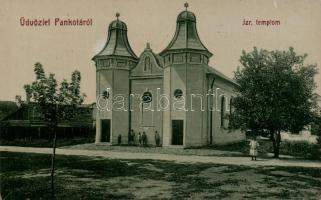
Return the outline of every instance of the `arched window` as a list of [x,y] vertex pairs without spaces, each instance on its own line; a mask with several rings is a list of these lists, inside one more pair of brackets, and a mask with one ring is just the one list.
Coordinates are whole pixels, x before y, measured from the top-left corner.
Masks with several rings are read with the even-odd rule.
[[234,110],[233,105],[233,97],[231,97],[230,102],[230,114],[234,113],[233,112],[233,108]]
[[144,71],[150,71],[150,58],[148,57],[145,58],[145,62],[144,65],[145,63],[144,67]]
[[102,93],[102,97],[105,99],[108,99],[109,97],[109,92],[106,90],[105,89]]
[[225,106],[226,108],[225,103],[225,98],[223,95],[221,98],[221,127],[224,127],[224,123],[225,111]]

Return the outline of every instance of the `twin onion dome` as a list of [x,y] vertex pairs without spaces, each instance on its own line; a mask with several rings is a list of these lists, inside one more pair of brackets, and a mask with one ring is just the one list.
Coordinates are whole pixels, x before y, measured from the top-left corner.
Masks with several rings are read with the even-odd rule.
[[132,49],[128,41],[127,32],[127,27],[125,23],[123,21],[119,20],[119,13],[116,14],[117,19],[113,21],[109,24],[107,41],[104,47],[98,54],[94,56],[93,60],[98,57],[103,56],[122,56],[131,58],[138,59],[138,58]]
[[208,51],[208,50],[202,43],[198,35],[196,25],[196,18],[194,13],[189,11],[186,8],[186,10],[180,13],[177,18],[177,24],[175,34],[173,38],[169,44],[160,54],[162,56],[167,54],[168,53],[176,51],[182,52],[183,51],[190,51],[188,50],[195,51],[195,50],[198,52],[204,54],[208,57],[212,57],[212,53]]
[[[175,34],[173,38],[169,44],[159,55],[164,56],[169,53],[182,52],[197,52],[203,54],[209,58],[212,54],[202,43],[198,35],[196,25],[196,18],[194,13],[187,10],[188,5],[186,2],[185,6],[186,10],[180,13],[177,18],[177,24]],[[104,47],[98,54],[94,56],[93,61],[96,57],[105,56],[121,56],[133,58],[138,60],[138,58],[131,48],[128,41],[127,32],[127,28],[126,24],[119,19],[119,13],[116,14],[117,19],[111,22],[108,29],[108,38],[106,43]]]

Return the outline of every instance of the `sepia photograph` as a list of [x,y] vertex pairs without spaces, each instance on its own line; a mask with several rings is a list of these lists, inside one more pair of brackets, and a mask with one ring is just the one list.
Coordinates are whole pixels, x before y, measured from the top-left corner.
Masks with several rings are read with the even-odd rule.
[[44,200],[48,199],[87,200],[131,200],[240,199],[294,199],[321,200],[321,0],[316,0],[97,0],[1,0],[0,13],[0,200]]

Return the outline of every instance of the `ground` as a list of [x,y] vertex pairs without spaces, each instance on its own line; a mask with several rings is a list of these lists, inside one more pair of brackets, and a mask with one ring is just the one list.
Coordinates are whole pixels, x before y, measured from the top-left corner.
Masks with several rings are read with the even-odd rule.
[[[280,159],[274,159],[267,157],[261,157],[255,162],[251,161],[249,157],[244,155],[238,156],[226,156],[230,153],[224,153],[224,151],[208,150],[196,149],[191,149],[185,154],[184,149],[180,148],[169,149],[159,148],[133,147],[121,148],[122,151],[117,151],[117,149],[110,150],[106,149],[102,150],[90,150],[79,148],[56,148],[56,154],[63,155],[69,155],[92,156],[113,159],[121,159],[123,160],[130,159],[147,160],[145,159],[168,161],[172,161],[180,163],[208,163],[232,165],[263,166],[284,166],[288,167],[292,166],[297,167],[306,167],[321,168],[321,162],[319,161],[305,160],[287,156]],[[13,146],[0,146],[0,151],[33,153],[52,154],[52,148],[19,147]]]
[[[250,166],[222,165],[210,163],[179,163],[171,161],[127,159],[111,159],[99,157],[57,155],[56,188],[56,199],[240,199],[244,198],[257,199],[320,199],[321,195],[320,191],[321,183],[321,168],[284,167],[264,166]],[[7,152],[1,151],[1,194],[4,199],[50,199],[50,170],[51,157],[47,154],[42,154]]]
[[[308,160],[291,156],[284,156],[280,159],[272,159],[268,152],[268,148],[263,148],[257,161],[251,161],[248,155],[248,146],[246,142],[236,144],[203,148],[186,149],[180,148],[166,148],[123,146],[116,146],[85,144],[57,148],[56,185],[56,199],[63,199],[249,199],[321,199],[321,162],[317,160]],[[50,184],[51,148],[7,146],[0,146],[1,194],[3,199],[50,199]]]
[[[94,138],[76,138],[57,139],[57,147],[60,147],[72,149],[93,150],[100,150],[120,152],[134,152],[157,153],[169,154],[188,155],[205,155],[212,156],[210,155],[221,156],[248,156],[249,150],[249,141],[242,141],[234,143],[219,145],[215,145],[200,147],[196,147],[185,149],[181,148],[138,148],[134,146],[123,145],[121,146],[111,146],[103,143],[99,145],[94,144]],[[311,160],[321,160],[321,151],[320,146],[302,141],[303,142],[296,141],[294,142],[282,141],[280,145],[280,154],[284,157],[293,157]],[[36,147],[52,147],[52,140],[44,139],[36,139],[30,140],[17,139],[12,141],[4,140],[0,140],[0,146],[13,146]],[[272,142],[266,138],[262,137],[259,141],[260,146],[259,151],[260,157],[264,157],[268,158],[272,156],[273,150]]]

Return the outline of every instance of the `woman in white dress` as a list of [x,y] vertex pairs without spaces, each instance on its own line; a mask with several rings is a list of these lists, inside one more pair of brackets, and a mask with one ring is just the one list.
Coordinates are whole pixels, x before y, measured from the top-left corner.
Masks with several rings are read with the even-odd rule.
[[252,159],[251,158],[252,162],[254,159],[255,161],[258,154],[258,150],[259,144],[256,140],[256,137],[253,138],[255,139],[250,140],[249,147],[250,145],[250,151],[249,153]]

